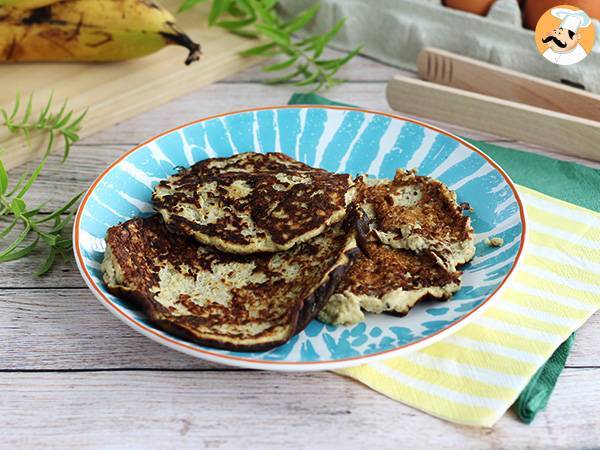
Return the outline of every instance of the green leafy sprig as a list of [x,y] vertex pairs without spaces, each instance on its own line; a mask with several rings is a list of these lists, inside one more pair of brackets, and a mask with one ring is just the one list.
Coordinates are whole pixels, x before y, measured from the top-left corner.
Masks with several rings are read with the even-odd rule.
[[13,134],[17,134],[22,133],[26,140],[29,147],[31,147],[31,133],[36,131],[48,134],[49,138],[46,154],[50,153],[54,144],[54,140],[57,135],[62,136],[64,140],[64,147],[63,162],[66,160],[69,154],[72,144],[79,139],[77,134],[80,130],[80,125],[87,112],[87,110],[77,117],[73,119],[73,111],[66,111],[67,101],[63,103],[61,108],[56,112],[51,112],[53,98],[53,94],[51,94],[48,101],[35,120],[32,116],[33,99],[33,95],[30,95],[26,105],[24,113],[18,118],[21,107],[20,93],[17,93],[15,103],[10,114],[4,109],[0,107],[0,113],[4,121],[3,125]]
[[[296,16],[286,21],[276,12],[277,0],[212,0],[208,19],[209,24],[221,27],[236,35],[256,39],[261,38],[266,42],[240,53],[244,56],[260,55],[265,56],[283,56],[285,60],[263,68],[266,72],[287,71],[283,76],[265,81],[272,84],[290,83],[297,86],[313,85],[316,92],[324,87],[330,87],[343,81],[335,76],[339,69],[360,52],[361,46],[339,58],[323,59],[322,55],[326,47],[344,25],[344,19],[340,20],[327,33],[301,38],[296,37],[296,33],[306,26],[316,16],[320,5],[316,3]],[[184,0],[178,11],[185,11],[207,0]]]
[[[52,104],[52,95],[36,119],[32,118],[32,97],[30,96],[23,113],[20,115],[21,103],[18,94],[11,114],[0,108],[0,113],[4,121],[1,125],[5,126],[12,134],[22,134],[30,147],[31,145],[31,133],[37,131],[48,135],[48,143],[41,161],[31,173],[25,171],[9,190],[9,177],[4,165],[0,160],[0,263],[25,258],[43,243],[48,247],[46,259],[34,274],[41,275],[49,271],[58,255],[66,260],[72,247],[71,239],[63,235],[65,228],[70,222],[75,211],[71,209],[81,197],[81,193],[74,196],[61,207],[49,213],[43,211],[43,204],[29,209],[23,197],[33,185],[42,171],[53,148],[57,137],[62,137],[64,141],[63,162],[68,157],[71,145],[79,140],[78,131],[87,111],[73,120],[73,111],[67,111],[67,102],[63,103],[62,107],[56,112],[51,112]],[[8,236],[17,235],[11,242],[3,246],[1,244]]]

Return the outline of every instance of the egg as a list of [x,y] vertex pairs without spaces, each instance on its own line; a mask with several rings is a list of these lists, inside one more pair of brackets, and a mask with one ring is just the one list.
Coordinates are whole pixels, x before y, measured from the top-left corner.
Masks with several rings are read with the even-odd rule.
[[598,19],[600,19],[600,1],[596,0],[526,0],[525,5],[525,24],[527,28],[534,30],[539,19],[545,12],[551,8],[562,5],[567,5],[580,8],[586,12],[591,17]]
[[484,16],[487,14],[490,8],[495,2],[497,0],[443,0],[443,4],[451,8]]

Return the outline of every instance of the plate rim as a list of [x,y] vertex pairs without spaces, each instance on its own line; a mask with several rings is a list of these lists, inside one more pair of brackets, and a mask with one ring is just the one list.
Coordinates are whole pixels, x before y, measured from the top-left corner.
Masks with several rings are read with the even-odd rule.
[[[114,315],[133,329],[156,342],[189,355],[210,361],[243,368],[288,371],[309,371],[342,369],[390,358],[426,347],[456,332],[487,309],[506,287],[509,280],[514,276],[515,270],[522,262],[527,235],[527,214],[522,200],[514,183],[501,167],[480,149],[452,133],[438,127],[417,119],[397,114],[355,107],[327,105],[309,105],[282,105],[248,108],[208,116],[185,123],[162,132],[127,150],[103,170],[95,179],[85,193],[78,207],[73,226],[72,236],[73,240],[73,251],[78,269],[87,286],[98,300]],[[367,114],[379,115],[416,124],[450,137],[481,156],[495,169],[499,172],[511,189],[518,205],[522,228],[520,245],[513,264],[498,287],[478,306],[461,318],[447,327],[413,342],[391,349],[367,355],[322,361],[279,361],[257,360],[253,358],[222,354],[222,350],[198,348],[191,343],[181,342],[170,336],[164,336],[157,329],[147,326],[131,317],[109,299],[97,286],[84,263],[80,248],[79,230],[84,209],[91,195],[102,179],[127,157],[146,145],[166,135],[189,126],[217,118],[249,112],[280,109],[324,109],[361,112]]]

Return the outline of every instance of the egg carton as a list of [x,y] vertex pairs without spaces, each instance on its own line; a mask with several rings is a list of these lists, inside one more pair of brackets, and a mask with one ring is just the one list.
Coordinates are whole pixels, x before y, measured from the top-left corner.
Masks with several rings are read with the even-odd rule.
[[[485,17],[446,7],[438,0],[322,0],[318,16],[308,29],[309,33],[323,33],[344,16],[347,22],[333,42],[343,50],[349,50],[364,43],[363,53],[387,63],[415,71],[417,55],[424,47],[434,47],[546,79],[583,88],[591,92],[600,93],[600,46],[599,42],[584,61],[570,66],[560,66],[550,63],[540,55],[535,44],[533,31],[523,27],[521,11],[516,0],[497,0]],[[283,14],[294,14],[311,5],[315,0],[282,0],[280,4]],[[598,38],[600,38],[600,23],[594,19]]]

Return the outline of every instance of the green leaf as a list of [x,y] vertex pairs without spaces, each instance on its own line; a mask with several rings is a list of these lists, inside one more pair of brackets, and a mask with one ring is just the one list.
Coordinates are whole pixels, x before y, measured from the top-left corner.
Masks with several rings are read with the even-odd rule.
[[276,28],[262,24],[257,24],[256,29],[260,31],[263,35],[269,38],[279,45],[285,48],[288,48],[291,40],[289,35],[282,31]]
[[250,56],[259,55],[263,55],[265,54],[274,48],[275,48],[275,44],[274,43],[271,43],[267,44],[261,45],[254,47],[253,47],[244,51],[240,52],[240,55],[245,57]]
[[265,24],[273,26],[277,26],[277,20],[274,16],[271,11],[272,7],[266,6],[259,0],[248,0],[248,2],[257,15]]
[[87,114],[89,109],[86,109],[68,126],[69,130],[74,131],[79,131],[79,126],[82,121]]
[[[53,115],[52,116],[51,120],[54,124],[54,126],[60,127],[60,125],[57,125],[60,121],[63,115],[67,105],[67,100],[65,100],[59,112]],[[72,110],[70,113],[72,114]]]
[[270,72],[282,70],[290,67],[298,60],[299,56],[297,55],[289,59],[279,63],[274,64],[269,66],[263,67],[263,71]]
[[73,111],[69,111],[64,117],[58,116],[56,117],[56,121],[53,126],[59,129],[65,126],[70,119],[73,113]]
[[78,201],[83,194],[83,191],[74,196],[66,203],[60,208],[48,215],[41,219],[34,222],[36,224],[40,224],[46,222],[55,218],[59,216],[65,212]]
[[226,12],[228,14],[234,17],[242,19],[249,17],[247,16],[252,16],[252,14],[247,14],[245,10],[241,8],[240,7],[238,3],[234,2],[233,2],[229,7]]
[[62,219],[59,218],[61,217],[57,217],[54,225],[49,232],[52,234],[55,234],[61,232],[67,224],[69,224],[75,212],[76,211],[71,211]]
[[13,195],[21,186],[25,180],[29,175],[29,168],[27,168],[21,175],[15,185],[11,190],[11,191],[6,194],[9,197]]
[[24,116],[23,117],[20,124],[21,126],[25,125],[28,121],[31,114],[32,108],[32,106],[33,94],[30,94],[27,104]]
[[[38,119],[38,124],[44,123],[47,119],[47,116],[51,107],[53,98],[53,92],[52,92],[49,97],[48,101],[45,107],[40,111],[40,115]],[[38,128],[43,128],[39,126],[38,126]]]
[[280,84],[288,82],[294,78],[302,73],[302,71],[299,67],[297,70],[281,77],[273,79],[268,79],[264,81],[267,84]]
[[213,0],[213,2],[209,13],[208,20],[209,25],[214,25],[216,21],[229,7],[232,1],[233,0]]
[[305,27],[315,16],[320,8],[320,3],[315,3],[314,5],[304,11],[300,13],[292,20],[286,25],[286,29],[290,32],[293,33]]
[[184,12],[191,9],[192,8],[196,5],[200,3],[207,1],[205,0],[184,0],[180,5],[177,11],[179,13]]
[[311,74],[304,80],[293,83],[294,86],[305,86],[310,84],[316,81],[319,76],[319,72],[315,72]]
[[40,163],[31,175],[26,183],[21,189],[17,195],[17,198],[22,198],[25,193],[26,193],[33,184],[39,175],[45,164],[48,156],[48,152],[47,152]]
[[359,46],[350,52],[345,56],[341,58],[325,60],[318,60],[314,62],[325,69],[338,69],[344,65],[357,55],[359,54],[363,47]]
[[259,35],[258,34],[254,32],[241,29],[232,29],[234,30],[229,30],[229,32],[235,35],[237,35],[241,37],[253,39],[258,39]]
[[20,198],[13,198],[10,205],[11,210],[15,216],[20,216],[22,212],[26,211],[26,205],[24,201]]
[[2,239],[10,233],[14,227],[18,222],[19,218],[15,218],[8,227],[7,227],[0,232],[0,239]]
[[239,0],[236,2],[232,3],[232,7],[237,7],[242,13],[255,19],[256,19],[256,13],[250,4],[248,0]]
[[329,31],[320,37],[320,39],[315,43],[314,50],[314,57],[317,58],[321,55],[327,45],[336,34],[340,31],[343,26],[345,22],[345,17],[335,24],[333,28]]
[[64,141],[64,146],[63,157],[61,161],[61,163],[63,163],[67,160],[70,153],[71,145],[71,140],[65,136]]
[[8,186],[8,176],[5,168],[1,160],[0,161],[0,195],[2,195],[5,193]]
[[21,248],[21,249],[10,252],[5,255],[0,256],[0,262],[5,262],[22,258],[26,256],[32,252],[36,247],[39,241],[39,238],[37,238],[25,247]]
[[31,229],[30,225],[27,223],[25,227],[18,236],[7,248],[0,252],[0,260],[8,255],[13,252],[14,248],[15,250],[27,236],[29,233]]
[[57,235],[37,230],[38,235],[44,240],[44,242],[50,246],[55,246],[59,237]]
[[235,21],[228,20],[223,20],[216,22],[216,25],[222,28],[229,30],[237,30],[246,26],[253,23],[256,19],[250,18],[248,19],[241,20]]
[[40,276],[48,272],[52,267],[54,263],[56,256],[56,251],[54,248],[50,248],[49,254],[48,255],[45,261],[42,265],[35,273],[36,276]]
[[11,120],[6,111],[2,108],[0,110],[1,115],[2,114],[4,120],[4,124],[11,132],[10,120]]
[[28,219],[33,217],[35,216],[43,209],[47,202],[43,202],[43,203],[32,209],[28,209],[21,215],[24,217]]
[[20,106],[20,94],[18,91],[16,94],[16,98],[14,106],[12,112],[10,116],[10,119],[14,119],[15,118]]

